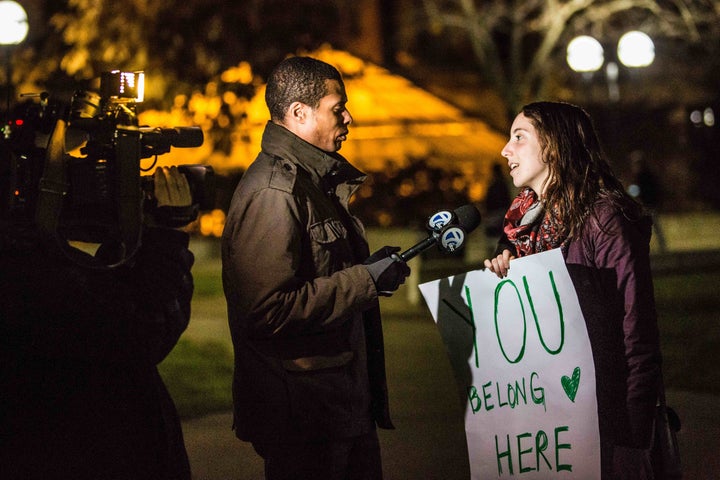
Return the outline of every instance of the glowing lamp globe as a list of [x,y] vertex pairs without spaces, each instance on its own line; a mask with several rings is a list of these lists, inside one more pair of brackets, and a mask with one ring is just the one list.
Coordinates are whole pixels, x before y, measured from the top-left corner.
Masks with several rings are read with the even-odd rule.
[[604,62],[604,53],[602,45],[595,38],[584,35],[575,38],[568,44],[567,51],[567,62],[571,69],[577,72],[594,72],[600,69]]
[[0,45],[16,45],[20,43],[26,38],[29,28],[27,16],[26,12],[20,4],[11,0],[2,0],[0,3]]
[[618,58],[622,64],[628,67],[648,67],[654,60],[655,55],[654,44],[650,37],[645,33],[637,31],[632,31],[623,35],[618,42]]

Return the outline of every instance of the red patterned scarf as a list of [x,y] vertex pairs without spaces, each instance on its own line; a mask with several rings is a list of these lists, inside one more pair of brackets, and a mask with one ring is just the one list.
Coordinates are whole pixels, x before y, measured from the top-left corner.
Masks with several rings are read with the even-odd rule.
[[509,241],[513,243],[519,257],[552,249],[561,246],[566,237],[560,235],[560,223],[555,212],[545,212],[543,205],[538,199],[536,194],[531,188],[524,188],[513,201],[505,216],[504,225],[504,231]]

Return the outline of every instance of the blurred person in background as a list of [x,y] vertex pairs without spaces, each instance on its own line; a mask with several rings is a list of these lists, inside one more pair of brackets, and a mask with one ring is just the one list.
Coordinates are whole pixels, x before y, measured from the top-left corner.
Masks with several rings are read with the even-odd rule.
[[658,243],[661,252],[665,252],[667,248],[665,236],[660,221],[658,213],[662,199],[662,190],[659,181],[656,176],[649,167],[646,160],[644,152],[636,150],[631,153],[629,157],[631,168],[631,179],[630,184],[627,189],[628,193],[646,208],[651,216],[653,221],[653,227]]
[[503,230],[503,225],[505,213],[510,205],[511,199],[510,192],[506,180],[502,165],[498,163],[493,163],[491,178],[484,201],[485,215],[485,233],[488,238],[496,242]]

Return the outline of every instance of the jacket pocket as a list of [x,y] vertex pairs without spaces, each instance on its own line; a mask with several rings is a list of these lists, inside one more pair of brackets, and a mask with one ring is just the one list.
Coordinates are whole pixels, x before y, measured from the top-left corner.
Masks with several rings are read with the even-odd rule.
[[353,383],[350,364],[345,364],[312,370],[294,369],[285,371],[290,405],[291,429],[299,435],[307,435],[324,438],[335,437],[345,432],[349,427],[355,409],[354,405],[360,393],[352,390]]
[[287,370],[299,372],[304,371],[318,370],[343,366],[350,362],[354,356],[353,352],[347,351],[338,355],[328,356],[320,355],[309,357],[305,357],[293,359],[282,360],[283,367]]
[[340,220],[330,218],[313,224],[309,228],[309,233],[312,243],[312,253],[317,275],[328,275],[347,266],[346,263],[353,259],[347,239],[349,233]]
[[314,242],[323,245],[330,245],[339,240],[347,238],[347,230],[341,221],[331,218],[314,224],[310,226],[310,235]]

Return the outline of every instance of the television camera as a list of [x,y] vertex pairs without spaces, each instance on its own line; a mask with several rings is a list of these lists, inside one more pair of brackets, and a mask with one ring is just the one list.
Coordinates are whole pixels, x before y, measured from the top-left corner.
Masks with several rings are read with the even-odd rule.
[[[173,148],[199,147],[203,142],[203,131],[198,127],[180,127],[166,128],[139,126],[135,106],[143,101],[144,73],[113,71],[101,74],[99,93],[87,90],[76,90],[69,104],[54,99],[47,93],[24,95],[27,99],[11,112],[0,139],[0,219],[11,222],[38,221],[63,240],[96,243],[115,241],[121,245],[127,259],[140,245],[143,217],[151,215],[157,223],[170,227],[179,227],[194,220],[200,210],[212,209],[214,201],[214,172],[211,166],[197,164],[177,166],[187,179],[193,199],[190,207],[158,207],[153,195],[154,187],[152,173],[158,156],[169,152]],[[150,165],[141,166],[141,160],[154,158]]]

